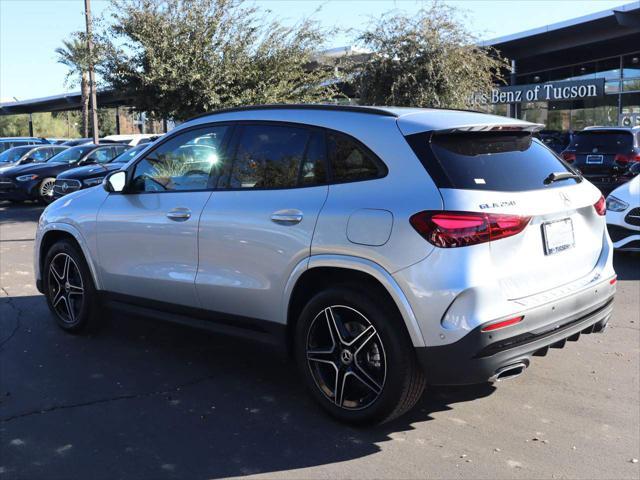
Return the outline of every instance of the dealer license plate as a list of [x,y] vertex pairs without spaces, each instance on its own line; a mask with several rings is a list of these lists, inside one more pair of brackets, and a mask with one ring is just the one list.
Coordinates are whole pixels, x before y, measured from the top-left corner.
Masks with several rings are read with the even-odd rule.
[[586,163],[589,164],[602,164],[603,162],[603,155],[587,155],[586,159]]
[[575,243],[572,221],[570,218],[565,218],[560,220],[544,223],[542,224],[543,238],[544,238],[545,254],[548,255],[555,254],[574,247]]

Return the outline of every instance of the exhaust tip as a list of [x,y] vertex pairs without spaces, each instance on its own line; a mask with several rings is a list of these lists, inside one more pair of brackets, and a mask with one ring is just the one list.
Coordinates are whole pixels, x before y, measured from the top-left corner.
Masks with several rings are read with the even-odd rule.
[[502,367],[496,371],[496,373],[488,380],[491,382],[498,382],[509,379],[515,378],[519,376],[524,372],[528,365],[527,363],[523,362],[518,362],[518,363]]

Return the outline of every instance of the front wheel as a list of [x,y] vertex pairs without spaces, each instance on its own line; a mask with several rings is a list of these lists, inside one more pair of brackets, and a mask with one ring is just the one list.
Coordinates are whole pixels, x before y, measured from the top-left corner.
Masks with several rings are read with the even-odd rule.
[[67,332],[76,333],[94,330],[100,319],[98,308],[97,294],[89,268],[82,253],[76,245],[68,240],[62,240],[55,243],[46,254],[42,272],[43,284],[48,306],[60,327]]
[[388,303],[350,286],[330,288],[319,293],[308,302],[300,315],[296,335],[296,357],[299,368],[311,393],[324,409],[341,421],[357,424],[383,423],[399,416],[411,409],[419,399],[424,389],[425,380],[416,360],[412,345],[398,312]]
[[38,190],[38,196],[40,201],[46,204],[50,204],[55,200],[53,196],[55,182],[55,178],[46,178],[41,181]]

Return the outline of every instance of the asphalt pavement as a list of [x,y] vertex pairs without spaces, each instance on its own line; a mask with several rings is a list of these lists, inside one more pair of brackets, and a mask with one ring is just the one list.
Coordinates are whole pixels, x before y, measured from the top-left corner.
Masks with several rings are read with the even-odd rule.
[[480,479],[513,478],[640,479],[640,307],[640,256],[616,254],[615,265],[619,278],[614,315],[605,334],[583,335],[579,341],[535,359],[524,375],[492,386],[429,389],[412,413],[381,427],[359,429],[339,424],[325,415],[305,393],[294,366],[262,346],[145,319],[115,315],[96,336],[73,336],[58,330],[34,284],[32,261],[33,237],[41,207],[0,204],[0,479],[147,479],[249,477],[280,478],[457,478]]

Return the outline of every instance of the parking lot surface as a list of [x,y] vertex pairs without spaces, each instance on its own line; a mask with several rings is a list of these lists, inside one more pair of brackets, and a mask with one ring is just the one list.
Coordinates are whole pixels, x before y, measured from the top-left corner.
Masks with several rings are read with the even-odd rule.
[[616,255],[615,264],[619,279],[614,315],[605,334],[583,335],[579,341],[534,360],[523,376],[492,386],[430,389],[412,413],[381,427],[358,429],[338,424],[325,415],[305,393],[293,365],[261,346],[144,319],[116,316],[95,336],[69,336],[56,327],[34,283],[32,263],[33,238],[41,207],[0,204],[0,478],[52,478],[135,479],[244,477],[305,478],[640,478],[640,433],[640,256]]

